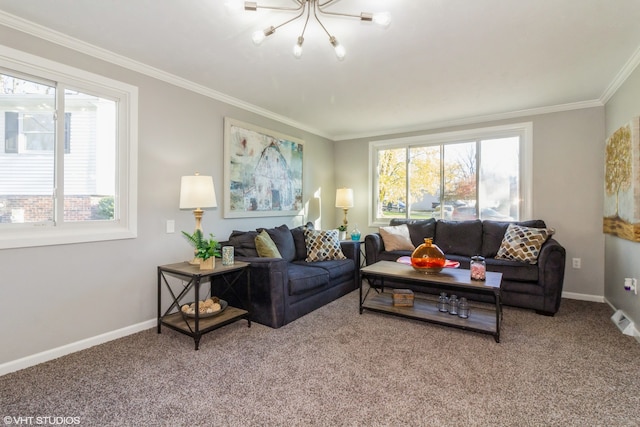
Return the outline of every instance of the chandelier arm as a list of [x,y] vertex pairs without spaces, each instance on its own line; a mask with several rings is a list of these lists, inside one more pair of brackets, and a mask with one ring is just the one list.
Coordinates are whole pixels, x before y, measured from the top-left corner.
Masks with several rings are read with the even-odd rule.
[[303,37],[305,33],[308,22],[310,18],[310,16],[311,8],[307,9],[307,15],[304,26],[303,27],[302,33],[301,33],[300,37]]
[[[303,7],[303,10],[296,16],[274,27],[274,31],[279,28],[299,18],[303,15],[305,11]],[[306,28],[306,23],[305,26]]]
[[312,0],[316,5],[318,11],[322,14],[326,15],[341,16],[357,18],[361,19],[361,15],[352,14],[337,12],[332,12],[323,10],[322,8],[330,5],[336,0],[328,0],[323,3],[321,3],[317,0]]
[[333,37],[322,23],[317,14],[317,11],[319,7],[318,3],[316,1],[312,0],[314,4],[313,11],[314,9],[314,17],[321,27],[329,37],[330,39]]
[[255,4],[256,9],[280,10],[291,11],[297,11],[304,8],[305,6],[305,1],[301,0],[292,0],[299,5],[297,6],[299,7],[295,7],[273,6],[264,6],[256,4],[256,6]]

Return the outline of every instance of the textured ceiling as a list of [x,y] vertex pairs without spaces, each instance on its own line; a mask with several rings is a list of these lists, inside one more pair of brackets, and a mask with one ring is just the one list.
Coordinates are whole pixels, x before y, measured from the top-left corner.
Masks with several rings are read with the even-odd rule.
[[[385,29],[355,19],[330,17],[321,20],[348,50],[346,60],[338,62],[326,36],[312,16],[306,33],[303,58],[297,59],[290,53],[304,22],[299,20],[280,28],[259,47],[251,42],[251,32],[288,19],[293,14],[266,11],[230,13],[223,0],[38,0],[0,0],[0,23],[43,35],[50,29],[70,37],[68,42],[57,33],[46,37],[71,46],[74,38],[209,89],[233,102],[335,140],[352,137],[418,129],[508,115],[530,110],[539,111],[595,105],[605,100],[608,92],[638,61],[640,41],[640,0],[338,0],[331,10],[355,13],[389,11],[393,23]],[[295,5],[294,0],[264,0],[265,4]]]

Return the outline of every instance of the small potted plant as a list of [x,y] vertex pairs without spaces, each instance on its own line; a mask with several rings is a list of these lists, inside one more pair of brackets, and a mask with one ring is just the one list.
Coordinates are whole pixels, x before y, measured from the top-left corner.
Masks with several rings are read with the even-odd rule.
[[346,234],[347,228],[345,224],[341,225],[337,228],[339,232],[339,239],[341,240],[345,240],[346,238]]
[[214,235],[210,233],[210,239],[205,239],[201,230],[198,229],[192,234],[182,231],[183,234],[194,248],[195,259],[199,260],[200,268],[202,270],[213,270],[215,266],[215,257],[220,257],[220,249],[218,241],[214,240]]

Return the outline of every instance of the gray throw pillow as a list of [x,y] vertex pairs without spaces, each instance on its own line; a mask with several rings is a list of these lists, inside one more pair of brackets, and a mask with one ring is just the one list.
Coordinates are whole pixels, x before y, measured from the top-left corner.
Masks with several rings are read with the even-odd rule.
[[291,231],[286,224],[284,224],[278,227],[269,229],[262,229],[264,228],[257,229],[258,232],[266,230],[273,241],[276,245],[278,250],[284,260],[285,259],[288,263],[294,260],[296,256],[296,250],[294,240]]
[[445,254],[459,255],[471,257],[479,254],[482,249],[482,223],[480,220],[460,221],[451,221],[437,220],[436,231],[434,242]]

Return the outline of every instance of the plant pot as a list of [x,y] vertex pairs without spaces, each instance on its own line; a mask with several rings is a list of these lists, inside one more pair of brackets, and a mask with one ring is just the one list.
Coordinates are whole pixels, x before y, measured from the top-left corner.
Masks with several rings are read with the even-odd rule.
[[211,257],[205,260],[201,260],[200,267],[199,265],[200,270],[214,270],[215,264],[215,257]]

